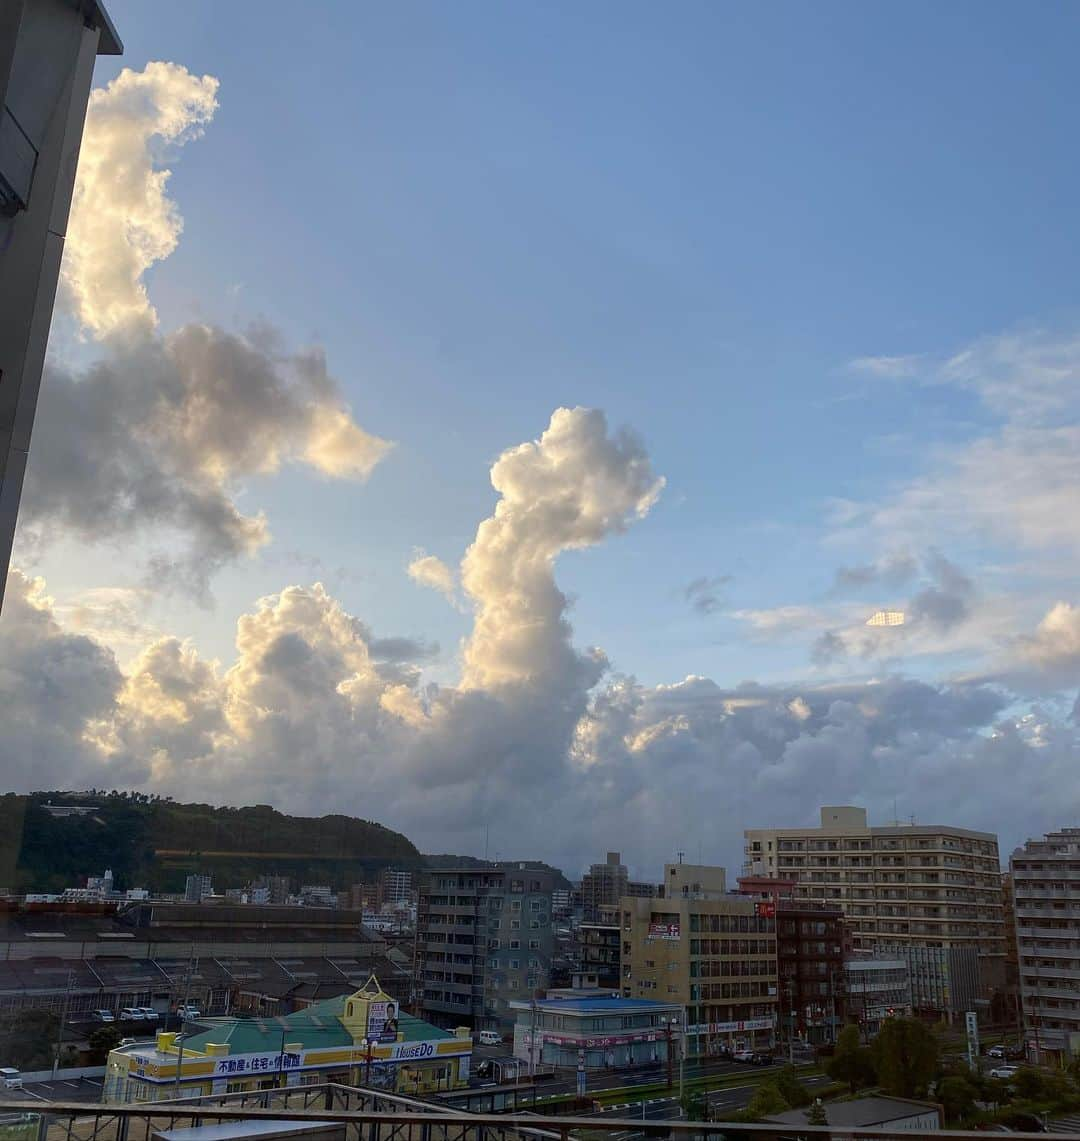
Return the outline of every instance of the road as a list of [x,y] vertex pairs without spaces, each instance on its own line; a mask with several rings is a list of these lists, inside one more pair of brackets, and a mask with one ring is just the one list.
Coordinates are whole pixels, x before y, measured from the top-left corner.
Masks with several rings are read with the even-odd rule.
[[[681,1113],[677,1096],[650,1099],[642,1102],[610,1106],[600,1116],[652,1121],[680,1119]],[[721,1121],[748,1104],[757,1086],[756,1082],[708,1092],[707,1097],[712,1121]],[[631,1141],[642,1136],[641,1132],[628,1129],[623,1132],[612,1134],[608,1141]],[[803,1082],[811,1091],[816,1087],[830,1084],[831,1078],[819,1075],[806,1078]]]
[[15,1101],[38,1100],[44,1103],[52,1101],[71,1101],[93,1103],[100,1102],[102,1091],[102,1078],[86,1078],[84,1079],[59,1079],[55,1081],[28,1083],[20,1090],[0,1090],[0,1105],[5,1101]]
[[[646,1085],[666,1082],[668,1074],[667,1065],[662,1063],[628,1070],[592,1071],[588,1074],[587,1090],[590,1095],[640,1085]],[[787,1061],[778,1056],[774,1066],[758,1066],[736,1063],[726,1059],[711,1059],[689,1061],[685,1063],[684,1076],[687,1080],[710,1076],[723,1076],[736,1073],[759,1076],[774,1072]],[[538,1087],[538,1094],[549,1095],[575,1092],[576,1082],[573,1074],[543,1080]],[[673,1085],[679,1081],[679,1066],[675,1064],[672,1071]],[[496,1056],[506,1057],[505,1051],[500,1051]]]

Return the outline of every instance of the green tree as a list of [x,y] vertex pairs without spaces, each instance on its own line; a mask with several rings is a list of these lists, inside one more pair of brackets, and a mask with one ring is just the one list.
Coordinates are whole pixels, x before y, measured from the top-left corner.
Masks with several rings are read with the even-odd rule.
[[820,1098],[815,1098],[806,1110],[807,1125],[822,1126],[828,1125],[828,1117],[824,1104]]
[[776,1074],[776,1086],[790,1107],[795,1108],[807,1105],[811,1100],[810,1093],[798,1078],[794,1066],[786,1065]]
[[873,1061],[869,1051],[860,1044],[858,1026],[851,1025],[843,1028],[838,1037],[834,1053],[827,1064],[827,1073],[833,1080],[847,1084],[852,1095],[861,1087],[871,1084],[875,1079]]
[[706,1096],[700,1091],[687,1091],[683,1097],[680,1103],[684,1118],[689,1121],[709,1121],[709,1108]]
[[1038,1100],[1044,1093],[1044,1075],[1038,1070],[1031,1067],[1021,1067],[1010,1081],[1018,1098],[1022,1100]]
[[878,1081],[888,1093],[901,1097],[915,1097],[924,1094],[928,1085],[934,1078],[939,1066],[940,1049],[937,1035],[920,1020],[909,1018],[889,1018],[884,1021],[873,1046],[873,1055]]
[[743,1116],[749,1121],[759,1121],[766,1117],[781,1113],[790,1108],[789,1104],[785,1099],[774,1081],[765,1081],[759,1084],[746,1108]]
[[938,1085],[936,1096],[942,1105],[949,1120],[956,1121],[964,1120],[973,1110],[978,1091],[970,1079],[962,1075],[951,1075],[942,1079]]
[[18,1012],[8,1019],[0,1030],[0,1054],[8,1065],[31,1071],[52,1067],[59,1023],[57,1015],[49,1011],[37,1009],[27,1009]]
[[90,1033],[88,1042],[92,1064],[104,1064],[110,1051],[118,1045],[121,1039],[121,1032],[114,1026],[106,1025],[97,1028]]

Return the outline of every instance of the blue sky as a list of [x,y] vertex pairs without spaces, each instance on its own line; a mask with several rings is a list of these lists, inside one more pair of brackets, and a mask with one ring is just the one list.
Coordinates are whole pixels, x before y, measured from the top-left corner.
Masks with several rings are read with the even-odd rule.
[[[865,521],[924,480],[937,485],[965,449],[1023,415],[992,404],[982,379],[958,384],[941,362],[1003,336],[1067,339],[1077,313],[1077,149],[1071,145],[1080,81],[1073,58],[1080,13],[1069,5],[880,5],[414,4],[111,4],[126,55],[98,61],[96,84],[160,58],[220,79],[219,107],[203,136],[168,154],[169,192],[185,222],[179,248],[145,276],[164,332],[198,320],[240,331],[265,322],[291,347],[320,344],[359,424],[397,445],[365,483],[335,482],[301,469],[245,480],[237,502],[266,511],[274,542],[213,576],[211,607],[171,594],[147,600],[147,622],[193,640],[202,655],[232,662],[236,620],[259,596],[317,578],[376,631],[439,641],[426,676],[452,685],[473,619],[403,573],[418,546],[455,566],[497,500],[487,473],[502,449],[538,437],[555,407],[585,405],[638,432],[666,486],[656,506],[626,533],[559,559],[557,582],[571,597],[575,645],[602,645],[615,668],[652,687],[700,674],[724,686],[902,673],[932,681],[979,673],[1065,594],[1072,570],[1071,535],[1031,535],[914,510]],[[956,566],[990,608],[964,620],[970,633],[835,661],[811,655],[822,632],[903,600],[906,588],[874,585],[836,614],[836,568],[873,562],[899,550],[926,564],[935,551]],[[63,543],[45,549],[34,566],[61,602],[88,588],[138,584],[137,563],[118,565],[114,547]],[[784,607],[814,611],[767,638],[749,615]],[[696,613],[683,593],[698,578],[723,578],[711,613]],[[1057,679],[1041,695],[1050,704],[1067,700]]]

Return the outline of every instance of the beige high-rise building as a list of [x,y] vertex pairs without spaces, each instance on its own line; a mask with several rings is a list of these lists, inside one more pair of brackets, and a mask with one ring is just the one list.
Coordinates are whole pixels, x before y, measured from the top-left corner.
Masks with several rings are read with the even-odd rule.
[[1080,828],[1067,828],[1036,840],[1029,840],[1022,849],[1017,849],[1010,858],[1021,1000],[1029,1060],[1040,1062],[1075,1057],[1080,1051],[1080,995],[1077,981],[1080,977]]
[[665,898],[676,898],[683,897],[696,899],[717,898],[727,895],[726,878],[726,870],[721,866],[698,865],[688,864],[681,862],[665,864],[662,893]]
[[851,927],[854,947],[867,949],[904,943],[934,946],[972,945],[987,953],[1004,954],[1004,926],[997,836],[944,825],[901,824],[869,827],[865,808],[822,807],[820,827],[753,829],[744,831],[747,873],[795,881],[792,898],[824,900],[840,904]]
[[773,1039],[777,998],[776,913],[752,900],[738,897],[696,899],[680,896],[676,898],[645,899],[625,897],[620,901],[622,995],[678,1003],[686,1009],[686,1029],[689,1055],[705,1054],[722,1044],[734,1047],[767,1047]]

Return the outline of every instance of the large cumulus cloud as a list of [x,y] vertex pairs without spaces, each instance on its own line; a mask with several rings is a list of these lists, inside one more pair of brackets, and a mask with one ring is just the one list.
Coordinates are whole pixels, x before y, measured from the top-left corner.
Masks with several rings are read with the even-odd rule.
[[92,92],[62,270],[62,300],[79,326],[101,345],[100,356],[90,367],[69,368],[50,358],[42,388],[22,510],[20,545],[24,552],[61,534],[89,542],[140,539],[154,546],[147,565],[152,581],[182,587],[205,599],[214,570],[268,542],[269,530],[262,513],[241,511],[236,498],[245,478],[277,472],[286,463],[300,464],[327,478],[365,480],[392,445],[357,424],[320,350],[287,351],[273,329],[263,328],[242,335],[208,324],[189,325],[162,336],[142,276],[176,247],[183,221],[167,193],[166,156],[209,124],[217,105],[217,80],[168,63],[150,63],[141,73],[126,69],[105,88]]
[[[160,791],[232,802],[268,799],[294,811],[348,810],[403,829],[427,850],[478,851],[488,828],[502,852],[546,857],[574,869],[606,844],[632,849],[646,870],[689,843],[711,858],[737,864],[742,827],[812,820],[819,803],[865,803],[876,819],[913,816],[1002,831],[1005,846],[1080,809],[1078,736],[1064,709],[1021,708],[1000,679],[934,684],[893,675],[860,682],[720,685],[703,677],[651,688],[611,672],[602,651],[576,648],[555,574],[560,551],[601,542],[649,510],[661,487],[639,440],[610,430],[599,412],[559,409],[540,438],[501,455],[491,473],[501,498],[462,559],[459,579],[474,610],[474,628],[462,648],[462,679],[456,687],[426,684],[422,672],[431,648],[416,640],[378,635],[320,585],[292,586],[261,600],[238,621],[235,661],[224,669],[175,638],[157,639],[120,675],[109,653],[85,639],[75,639],[94,667],[67,726],[41,728],[71,740],[71,781],[128,782]],[[16,611],[24,661],[64,645],[65,636],[40,595],[29,613]],[[1049,638],[1073,626],[1063,609],[1014,652],[1045,657]],[[1053,661],[1059,671],[1074,647],[1069,633]],[[939,564],[938,583],[964,584]]]

